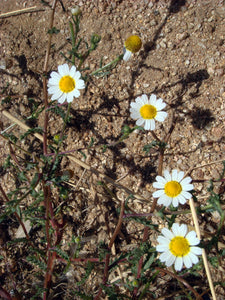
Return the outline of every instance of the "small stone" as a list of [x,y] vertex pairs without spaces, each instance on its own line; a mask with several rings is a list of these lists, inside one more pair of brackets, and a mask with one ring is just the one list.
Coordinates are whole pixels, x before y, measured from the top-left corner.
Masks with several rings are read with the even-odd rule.
[[211,133],[211,137],[213,141],[217,141],[221,139],[222,138],[224,133],[222,128],[218,127],[214,127],[213,129],[212,127]]
[[166,49],[167,47],[166,43],[163,41],[161,41],[159,45],[160,45],[161,48]]
[[178,33],[176,36],[176,38],[179,42],[185,40],[188,36],[189,38],[189,36],[188,32],[184,32],[182,33]]
[[207,137],[204,133],[201,137],[202,142],[205,142],[203,143],[207,142]]
[[190,60],[186,59],[188,60],[185,60],[185,64],[187,67],[190,63]]
[[156,20],[154,19],[153,18],[150,22],[150,26],[156,26],[157,24]]
[[170,40],[167,45],[169,47],[167,48],[173,49],[175,46]]
[[214,75],[215,71],[214,68],[210,67],[209,66],[208,71],[209,75]]
[[216,75],[220,77],[224,75],[224,69],[222,68],[220,68],[216,70]]

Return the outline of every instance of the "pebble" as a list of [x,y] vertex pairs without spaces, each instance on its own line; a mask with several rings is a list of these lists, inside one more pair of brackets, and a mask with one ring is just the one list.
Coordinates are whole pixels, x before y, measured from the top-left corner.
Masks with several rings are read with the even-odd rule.
[[154,19],[153,18],[150,22],[150,26],[152,26],[152,27],[157,25],[157,21]]
[[179,42],[184,40],[189,37],[189,33],[188,32],[184,32],[182,33],[178,33],[176,36],[176,38]]
[[216,70],[216,75],[220,77],[224,75],[224,69],[222,68],[220,68]]
[[221,139],[223,137],[224,133],[223,129],[219,127],[214,127],[213,129],[212,127],[211,133],[211,137],[213,141],[217,141]]
[[163,41],[162,40],[159,44],[161,48],[166,49],[167,47],[166,43]]
[[208,141],[206,140],[208,140],[206,135],[204,133],[201,137],[202,142],[204,142],[204,143]]
[[210,67],[209,67],[207,71],[208,71],[209,75],[214,75],[215,71],[214,68]]

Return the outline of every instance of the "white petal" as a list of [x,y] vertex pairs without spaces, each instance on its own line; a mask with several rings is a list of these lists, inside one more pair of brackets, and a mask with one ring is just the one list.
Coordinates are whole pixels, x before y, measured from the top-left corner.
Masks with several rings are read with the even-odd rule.
[[76,81],[80,80],[81,76],[81,73],[78,71],[77,71],[74,76],[75,81]]
[[175,236],[179,235],[179,231],[180,225],[178,223],[174,223],[172,226],[172,228],[171,228],[173,233],[174,233]]
[[[65,65],[59,65],[58,67],[58,71],[59,73],[62,77],[69,74],[69,68],[67,64],[63,64]],[[68,72],[65,72],[65,71],[68,67]],[[67,68],[64,66],[67,65]]]
[[186,236],[188,228],[187,225],[183,224],[180,225],[179,234],[181,236]]
[[144,129],[147,130],[151,130],[151,122],[150,121],[152,120],[147,120],[149,119],[145,120],[145,122]]
[[124,52],[123,60],[126,61],[127,61],[131,58],[132,52],[126,49],[125,54]]
[[141,97],[142,103],[145,104],[143,105],[148,104],[148,98],[146,94],[143,94]]
[[153,185],[154,188],[163,189],[164,189],[165,183],[159,182],[154,182]]
[[63,94],[60,90],[56,91],[55,91],[52,96],[51,99],[51,100],[55,100],[60,98]]
[[158,198],[162,196],[163,194],[164,196],[164,190],[159,190],[157,191],[156,191],[152,194],[153,198]]
[[157,202],[160,206],[162,204],[167,207],[171,204],[172,198],[171,198],[164,194],[164,195],[161,196],[157,201]]
[[198,255],[201,255],[202,253],[202,249],[199,247],[194,247],[196,246],[192,247],[194,246],[190,247],[191,251],[190,249],[191,253]]
[[80,95],[80,91],[76,89],[73,91],[73,93],[74,97],[78,98]]
[[186,185],[181,184],[182,186],[182,190],[186,191],[190,191],[193,190],[194,186],[191,184],[184,184]]
[[187,225],[183,224],[179,225],[178,223],[174,223],[172,226],[172,230],[175,236],[182,236],[184,237],[186,235],[187,231]]
[[162,232],[162,233],[166,238],[170,239],[174,238],[174,236],[173,232],[172,232],[168,229],[167,228],[163,228],[161,232]]
[[186,267],[187,268],[191,268],[192,264],[192,261],[189,255],[187,255],[183,257],[184,264]]
[[48,93],[51,94],[52,94],[60,92],[62,93],[62,92],[59,88],[58,86],[50,86],[48,89]]
[[85,88],[85,84],[84,80],[78,79],[80,80],[76,80],[76,89],[84,89]]
[[181,194],[177,196],[177,198],[180,204],[182,204],[182,205],[186,203],[187,201],[185,197],[183,197],[182,192]]
[[150,130],[155,130],[155,120],[154,119],[150,119]]
[[163,252],[167,250],[168,250],[168,246],[164,245],[157,245],[156,248],[157,252]]
[[49,79],[55,79],[53,80],[59,81],[61,77],[57,72],[53,71],[52,71],[50,75],[51,78]]
[[145,120],[142,118],[141,118],[137,120],[136,123],[138,126],[142,126],[144,124]]
[[143,101],[141,96],[140,96],[136,98],[135,101],[139,108],[141,108],[143,105]]
[[50,78],[48,82],[48,86],[58,86],[59,85],[59,81],[61,77],[59,79],[51,78]]
[[176,258],[174,255],[170,253],[170,254],[167,259],[166,262],[166,266],[170,267],[174,262]]
[[58,100],[59,103],[61,104],[65,102],[66,98],[66,94],[64,92],[62,95]]
[[68,103],[72,102],[74,97],[73,94],[74,93],[68,93],[67,96],[67,101]]
[[170,239],[167,238],[163,236],[158,236],[157,241],[158,243],[162,245],[167,247],[167,249],[169,249],[168,246],[169,248]]
[[155,94],[152,94],[150,97],[150,99],[149,103],[154,106],[156,102],[157,98]]
[[156,113],[158,114],[155,116],[155,120],[160,121],[158,122],[163,122],[166,118],[168,114],[165,112],[161,111]]
[[165,262],[168,258],[168,256],[169,258],[171,254],[169,250],[168,250],[164,252],[159,256],[159,258],[161,262]]
[[192,178],[190,177],[186,177],[179,183],[183,185],[189,184],[192,180]]
[[187,240],[188,238],[189,243],[191,246],[195,246],[199,244],[200,242],[201,241],[197,238],[196,233],[195,231],[190,231],[186,236]]
[[183,171],[179,171],[181,172],[178,172],[178,182],[180,182],[184,176],[184,172]]
[[192,194],[188,192],[184,191],[182,191],[180,195],[184,197],[184,198],[189,200],[190,199],[192,198]]
[[165,185],[167,181],[166,180],[164,177],[158,175],[157,177],[156,175],[156,180],[159,182],[164,184]]
[[69,75],[73,78],[75,79],[76,69],[76,67],[74,66],[72,66],[69,72]]
[[130,115],[132,119],[137,119],[141,118],[141,117],[140,113],[135,111],[136,112],[131,112],[131,115]]
[[199,262],[199,258],[194,254],[190,252],[188,255],[191,260],[193,264],[197,264]]
[[166,103],[164,103],[162,99],[158,99],[156,103],[157,109],[159,111],[165,108],[166,107]]
[[173,181],[179,181],[177,180],[178,172],[175,168],[173,171],[172,169],[172,173],[171,177]]
[[70,72],[68,64],[66,64],[66,63],[62,65],[64,72],[65,75],[69,75],[69,71]]
[[175,263],[175,265],[174,266],[176,271],[180,271],[182,269],[183,265],[183,258],[181,257],[177,257]]
[[167,182],[170,181],[171,181],[171,175],[170,175],[168,170],[165,170],[164,172],[164,176]]
[[177,197],[174,197],[172,200],[172,204],[174,207],[178,207],[179,203]]

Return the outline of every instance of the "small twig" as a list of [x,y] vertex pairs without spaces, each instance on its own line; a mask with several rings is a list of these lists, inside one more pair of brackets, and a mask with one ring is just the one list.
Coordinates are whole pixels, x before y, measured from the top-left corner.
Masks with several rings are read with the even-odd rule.
[[176,273],[171,272],[166,269],[158,268],[160,267],[155,267],[155,269],[161,271],[163,273],[165,273],[175,278],[179,281],[183,283],[184,285],[185,286],[195,295],[196,299],[200,300],[201,299],[202,299],[201,295],[200,295],[189,285],[187,281],[182,278],[182,277],[175,274]]
[[[9,113],[5,110],[3,110],[2,113],[4,115],[13,122],[17,124],[22,128],[27,131],[30,129],[31,129],[31,128],[22,122],[18,120],[18,119],[14,117]],[[32,134],[40,140],[43,141],[43,137],[39,134],[38,133],[34,133]]]
[[0,18],[5,18],[18,15],[19,14],[34,12],[40,11],[44,11],[46,9],[41,8],[37,8],[37,6],[33,6],[33,7],[26,8],[14,11],[1,14],[0,13]]
[[225,158],[211,162],[201,165],[189,168],[190,169],[186,172],[185,176],[186,176],[191,174],[193,170],[200,168],[202,168],[206,166],[208,166],[214,164],[220,163],[224,161],[225,161]]
[[[110,240],[108,247],[109,251],[110,251],[117,236],[120,230],[122,225],[124,212],[125,208],[125,203],[123,200],[121,203],[121,207],[119,219],[117,225],[113,234]],[[110,256],[110,252],[106,254],[105,263],[104,274],[103,279],[103,283],[101,284],[105,285],[107,282],[108,278],[109,266]],[[94,299],[95,300],[99,299],[102,293],[102,288],[100,288],[98,293]]]
[[[99,176],[101,179],[106,181],[112,184],[118,188],[120,188],[127,192],[129,195],[133,195],[133,197],[141,202],[149,203],[149,200],[148,200],[141,196],[135,193],[131,190],[125,186],[115,181],[110,177],[101,172],[96,169],[91,167],[91,166],[75,157],[71,155],[68,155],[67,157],[74,162],[85,169]],[[21,127],[26,130],[28,130],[31,128],[29,127],[17,119],[7,112],[3,110],[3,114],[15,123],[17,124]],[[33,135],[43,142],[43,136],[37,133],[32,133]]]
[[[213,299],[214,300],[218,299],[216,297],[214,286],[212,280],[210,271],[209,266],[207,259],[207,255],[206,254],[205,249],[202,249],[202,254],[204,266],[205,267],[206,273],[208,279],[209,285]],[[194,204],[193,198],[191,198],[189,202],[193,219],[197,236],[199,239],[200,240],[201,238],[200,229],[198,221],[197,215]]]
[[[23,222],[17,212],[15,210],[14,214],[16,217],[23,230],[27,240],[32,244],[30,240],[29,234],[28,234],[25,226]],[[0,190],[3,196],[8,203],[10,201],[8,197],[2,187],[0,183]]]

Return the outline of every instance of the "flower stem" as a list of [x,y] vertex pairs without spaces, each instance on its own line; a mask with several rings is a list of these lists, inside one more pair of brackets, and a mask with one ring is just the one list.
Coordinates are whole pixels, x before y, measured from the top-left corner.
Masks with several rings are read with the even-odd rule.
[[123,55],[119,55],[118,57],[111,62],[102,67],[101,67],[95,71],[90,74],[89,76],[92,76],[98,73],[108,69],[112,66],[114,65],[116,66],[118,62],[122,60],[123,59]]

